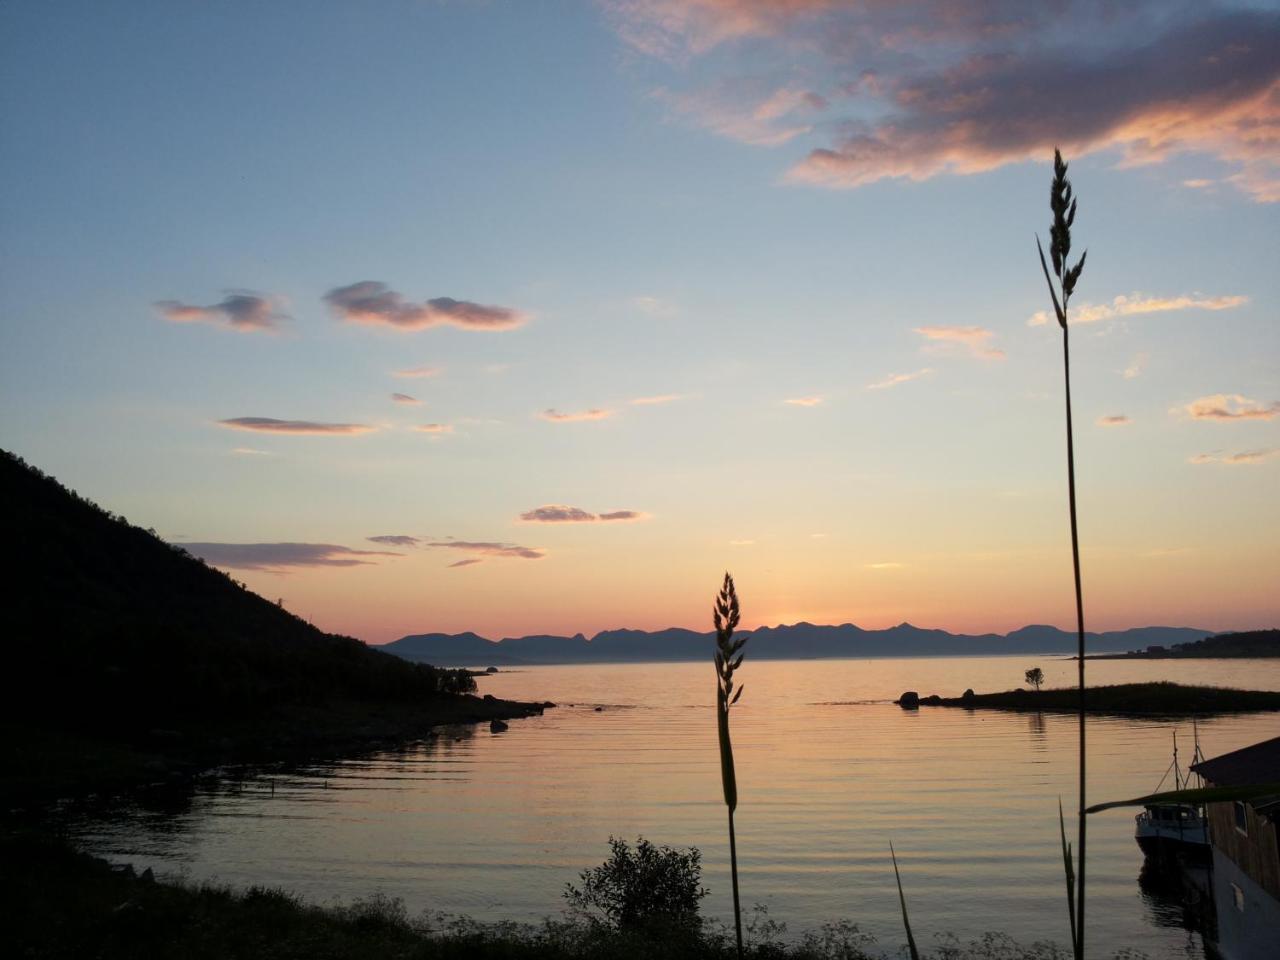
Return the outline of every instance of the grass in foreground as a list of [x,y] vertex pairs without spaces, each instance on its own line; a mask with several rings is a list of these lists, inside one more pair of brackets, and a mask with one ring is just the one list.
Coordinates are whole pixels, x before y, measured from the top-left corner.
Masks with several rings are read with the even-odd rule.
[[[693,934],[625,933],[606,925],[578,920],[546,920],[539,926],[482,925],[469,920],[411,916],[399,900],[376,898],[341,907],[321,908],[305,904],[284,891],[255,887],[241,893],[217,886],[161,882],[122,871],[44,835],[30,833],[0,838],[0,921],[11,956],[47,960],[94,957],[104,960],[145,957],[177,957],[204,960],[332,958],[336,960],[421,960],[550,958],[554,960],[628,960],[632,958],[727,960],[737,954],[732,932],[706,926]],[[761,910],[746,926],[745,956],[762,960],[871,960],[898,955],[896,945],[880,947],[854,924],[839,921],[784,943],[785,928]],[[1067,955],[1052,944],[1021,945],[1003,935],[990,934],[968,944],[945,936],[923,955],[942,960],[1062,960]]]

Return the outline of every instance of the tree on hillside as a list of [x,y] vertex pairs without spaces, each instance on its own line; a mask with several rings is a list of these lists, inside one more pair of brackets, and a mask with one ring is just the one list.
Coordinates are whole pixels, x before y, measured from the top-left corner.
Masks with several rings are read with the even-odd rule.
[[1033,686],[1038,694],[1044,679],[1043,671],[1038,667],[1034,667],[1027,670],[1024,675],[1026,683]]

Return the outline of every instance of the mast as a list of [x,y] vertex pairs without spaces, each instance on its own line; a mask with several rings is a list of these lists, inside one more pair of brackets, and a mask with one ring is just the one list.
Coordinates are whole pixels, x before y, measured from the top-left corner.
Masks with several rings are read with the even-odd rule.
[[1178,756],[1177,733],[1176,726],[1173,731],[1173,768],[1175,776],[1175,790],[1179,790],[1183,789],[1182,781],[1178,764]]

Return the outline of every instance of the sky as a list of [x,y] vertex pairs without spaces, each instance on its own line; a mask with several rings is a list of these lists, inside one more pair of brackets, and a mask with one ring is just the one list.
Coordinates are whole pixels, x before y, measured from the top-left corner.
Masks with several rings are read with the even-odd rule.
[[917,625],[976,632],[1074,622],[1065,472],[1062,343],[1034,246],[1047,235],[1053,147],[1062,147],[1080,205],[1072,240],[1089,260],[1070,306],[1072,380],[1086,622],[1092,630],[1165,623],[1219,630],[1280,626],[1280,3],[1001,0],[607,0],[572,2],[77,3],[14,0],[0,11],[0,443],[94,501],[198,555],[321,627],[380,644],[408,633],[473,630],[488,637],[710,624],[710,604],[725,569],[736,576],[746,626],[798,622]]

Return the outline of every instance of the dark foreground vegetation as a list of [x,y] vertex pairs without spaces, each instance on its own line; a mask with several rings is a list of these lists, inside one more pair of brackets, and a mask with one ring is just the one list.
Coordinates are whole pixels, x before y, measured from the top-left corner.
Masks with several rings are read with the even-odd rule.
[[[1087,689],[1085,701],[1087,712],[1100,714],[1174,716],[1254,712],[1280,710],[1280,692],[1242,690],[1227,688],[1180,685],[1169,681],[1094,687]],[[1004,692],[949,698],[933,696],[920,698],[918,705],[1025,711],[1077,712],[1080,692],[1075,688],[1038,690],[1018,689]]]
[[1280,657],[1280,629],[1260,630],[1221,634],[1196,641],[1165,646],[1157,645],[1125,653],[1093,655],[1085,659],[1167,659],[1190,658],[1263,658]]
[[325,633],[179,548],[97,507],[7,452],[0,451],[0,502],[5,503],[4,532],[17,561],[2,581],[6,616],[6,694],[0,701],[0,798],[9,806],[187,775],[215,763],[279,760],[340,752],[375,743],[424,735],[433,724],[520,717],[543,707],[474,697],[475,681],[466,671],[438,669],[375,651],[353,638]]
[[[628,960],[632,958],[728,960],[736,955],[732,934],[707,924],[637,927],[574,910],[536,926],[482,925],[460,918],[410,914],[402,902],[382,897],[328,909],[308,905],[284,891],[256,887],[237,892],[221,886],[162,882],[78,852],[46,836],[12,835],[0,839],[0,920],[10,955],[37,960],[181,957],[193,960],[281,960],[327,958],[334,960],[451,960],[455,959]],[[785,928],[761,912],[748,924],[744,956],[761,960],[862,960],[899,955],[898,944],[878,944],[851,923],[835,923],[784,942]],[[1062,960],[1066,955],[1050,944],[1021,945],[999,934],[967,944],[945,937],[921,952],[938,960]]]

